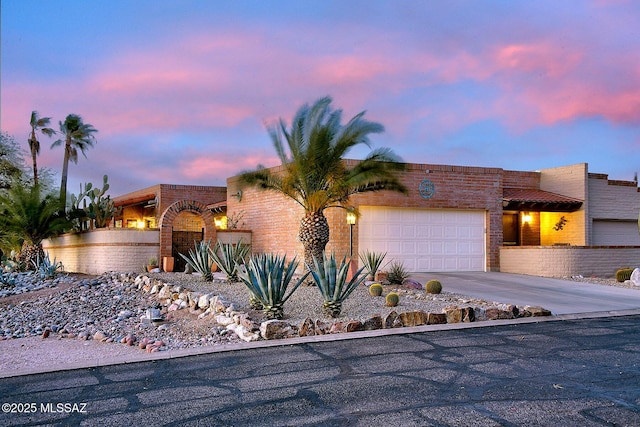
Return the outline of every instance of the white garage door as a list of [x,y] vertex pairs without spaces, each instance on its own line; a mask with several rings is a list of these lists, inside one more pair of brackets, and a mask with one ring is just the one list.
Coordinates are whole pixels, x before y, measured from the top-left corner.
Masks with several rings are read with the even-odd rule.
[[633,246],[640,245],[640,235],[638,231],[638,223],[635,221],[624,222],[618,221],[593,220],[593,233],[592,244],[598,246],[624,246],[629,245]]
[[476,271],[485,271],[485,213],[481,211],[437,210],[423,210],[406,208],[360,207],[361,215],[359,222],[358,242],[360,251],[388,252],[386,260],[397,260],[403,262],[408,271],[413,272]]

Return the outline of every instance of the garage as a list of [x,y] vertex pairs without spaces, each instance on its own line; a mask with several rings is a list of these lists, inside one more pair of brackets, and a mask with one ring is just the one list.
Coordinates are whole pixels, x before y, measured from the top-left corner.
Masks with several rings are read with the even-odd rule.
[[387,260],[401,260],[409,272],[485,271],[485,211],[479,211],[436,209],[420,209],[361,206],[360,211],[358,241],[360,251],[387,252]]
[[597,220],[593,220],[592,241],[594,246],[640,246],[640,235],[638,231],[638,225],[637,221],[625,221]]

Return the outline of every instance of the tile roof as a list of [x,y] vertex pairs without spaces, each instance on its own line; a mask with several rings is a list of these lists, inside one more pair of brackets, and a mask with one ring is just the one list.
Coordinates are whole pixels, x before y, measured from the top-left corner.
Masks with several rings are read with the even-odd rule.
[[537,211],[574,211],[578,209],[582,206],[583,201],[578,199],[565,196],[558,194],[537,189],[503,188],[503,207],[506,209],[527,209]]

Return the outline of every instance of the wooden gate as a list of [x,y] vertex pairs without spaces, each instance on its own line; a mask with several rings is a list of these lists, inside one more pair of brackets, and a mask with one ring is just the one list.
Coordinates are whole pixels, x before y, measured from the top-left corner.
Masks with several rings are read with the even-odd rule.
[[184,272],[187,264],[183,257],[179,255],[181,253],[188,257],[190,251],[195,251],[195,244],[199,244],[204,238],[204,228],[199,231],[184,231],[172,230],[172,255],[174,258],[174,271],[179,272]]

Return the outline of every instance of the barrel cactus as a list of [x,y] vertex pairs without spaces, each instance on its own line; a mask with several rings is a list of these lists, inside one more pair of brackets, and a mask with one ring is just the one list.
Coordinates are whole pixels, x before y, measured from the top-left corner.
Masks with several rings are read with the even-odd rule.
[[381,296],[383,291],[383,286],[379,283],[372,283],[369,288],[369,292],[371,296]]
[[390,307],[394,307],[398,305],[399,301],[399,295],[395,292],[391,292],[389,293],[388,293],[385,299],[386,303],[386,305]]
[[634,269],[632,268],[622,268],[616,271],[616,281],[619,282],[625,282],[626,280],[630,280],[632,274]]
[[442,285],[440,281],[434,279],[427,282],[425,286],[426,292],[430,294],[440,294],[442,290]]

